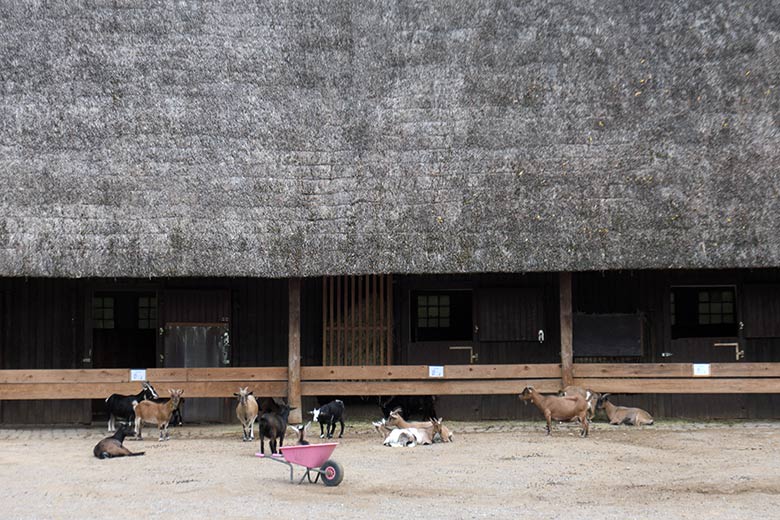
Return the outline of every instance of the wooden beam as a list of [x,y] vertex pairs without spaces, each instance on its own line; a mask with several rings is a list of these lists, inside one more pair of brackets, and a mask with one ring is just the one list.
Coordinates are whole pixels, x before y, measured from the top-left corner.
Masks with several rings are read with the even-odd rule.
[[560,296],[560,324],[561,364],[561,374],[562,386],[567,386],[573,384],[573,324],[572,301],[572,274],[569,272],[561,272],[559,276]]
[[302,422],[301,399],[301,368],[300,345],[301,311],[300,303],[301,283],[301,278],[290,278],[289,283],[289,312],[288,359],[288,374],[287,378],[288,386],[287,396],[289,405],[294,408],[290,413],[289,420],[292,424]]
[[[127,383],[13,383],[0,385],[0,400],[62,399],[103,399],[114,393],[129,395],[138,393],[139,387],[137,382]],[[287,393],[287,383],[282,381],[275,382],[240,381],[229,382],[217,381],[213,382],[173,382],[163,388],[158,385],[157,390],[161,397],[167,397],[167,388],[179,388],[184,389],[184,398],[218,397],[232,398],[238,386],[250,386],[256,395],[271,397],[285,397]]]
[[302,386],[302,394],[307,396],[330,395],[344,396],[355,395],[502,395],[506,394],[513,395],[519,394],[525,386],[531,385],[540,392],[551,393],[560,390],[560,378],[551,379],[498,380],[418,381],[359,381],[311,382],[303,381]]
[[607,379],[587,378],[579,379],[575,378],[574,383],[598,392],[625,393],[702,394],[767,393],[780,393],[780,378],[758,378],[754,379],[742,378],[710,378],[628,379]]
[[[574,363],[574,379],[589,378],[658,378],[662,377],[679,378],[689,378],[693,376],[693,363],[664,363],[598,364]],[[780,377],[780,363],[710,363],[710,378],[744,377],[751,378]]]
[[[430,380],[429,373],[427,365],[400,365],[396,366],[362,366],[346,367],[342,366],[302,367],[302,380],[306,381],[359,380],[376,379],[383,380],[401,380],[405,379]],[[560,364],[533,364],[531,365],[445,365],[444,370],[444,377],[439,379],[509,379],[513,378],[534,379],[556,378],[560,377]]]

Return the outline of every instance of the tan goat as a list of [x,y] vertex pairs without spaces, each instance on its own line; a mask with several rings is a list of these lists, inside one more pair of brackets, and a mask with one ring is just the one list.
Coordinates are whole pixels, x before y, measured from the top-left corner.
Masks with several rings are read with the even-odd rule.
[[610,394],[603,394],[600,398],[597,405],[597,409],[604,409],[609,419],[609,423],[613,425],[618,425],[623,424],[640,426],[647,425],[652,425],[654,421],[653,417],[647,412],[639,408],[617,406],[607,400]]
[[586,437],[589,431],[589,426],[587,416],[587,403],[581,395],[577,395],[564,397],[558,396],[547,396],[540,394],[533,389],[534,388],[530,386],[525,388],[518,397],[527,403],[530,400],[543,414],[547,423],[547,434],[551,436],[551,424],[552,420],[561,421],[569,421],[578,416],[582,426],[581,436]]
[[562,396],[566,396],[581,395],[586,401],[588,405],[588,410],[587,414],[590,421],[595,416],[597,404],[601,394],[575,385],[569,385],[562,389],[558,394]]
[[432,444],[434,433],[434,426],[432,421],[422,422],[408,422],[404,420],[399,409],[390,412],[390,413],[385,425],[403,429],[416,429],[421,435],[418,439],[418,444]]
[[184,391],[180,389],[168,389],[171,396],[169,401],[161,403],[156,403],[152,401],[146,400],[134,404],[135,422],[135,428],[136,436],[140,441],[142,438],[142,427],[144,423],[149,423],[158,425],[159,431],[159,441],[169,440],[168,427],[173,412],[177,409]]
[[443,443],[453,442],[453,435],[451,431],[443,424],[443,419],[439,418],[431,418],[434,434],[438,434],[440,438]]
[[236,410],[236,414],[243,427],[243,442],[254,440],[254,424],[259,412],[259,406],[253,394],[248,387],[243,388],[239,387],[239,392],[233,394],[238,400]]

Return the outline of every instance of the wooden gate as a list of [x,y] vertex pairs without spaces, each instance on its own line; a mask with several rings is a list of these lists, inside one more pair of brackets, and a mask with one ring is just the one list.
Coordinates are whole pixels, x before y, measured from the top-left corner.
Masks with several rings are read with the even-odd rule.
[[393,318],[392,275],[355,275],[347,276],[323,277],[322,321],[323,325],[323,365],[330,366],[388,365],[392,363],[393,327]]

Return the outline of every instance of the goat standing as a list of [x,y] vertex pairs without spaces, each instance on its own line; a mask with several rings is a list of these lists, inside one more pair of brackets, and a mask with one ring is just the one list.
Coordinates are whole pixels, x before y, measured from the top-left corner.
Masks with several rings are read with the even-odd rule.
[[[258,423],[258,430],[260,441],[260,449],[259,456],[264,456],[264,442],[266,437],[269,438],[269,447],[272,455],[278,453],[278,447],[283,447],[284,438],[290,411],[292,409],[287,403],[280,406],[280,413],[272,412],[267,412],[262,415]],[[280,440],[277,447],[277,439]]]
[[156,403],[152,401],[143,401],[134,405],[135,417],[135,431],[138,439],[142,441],[142,427],[144,423],[150,423],[158,425],[159,431],[159,441],[169,440],[168,425],[174,411],[178,406],[180,401],[183,390],[179,389],[168,389],[172,399],[165,403]]
[[130,395],[112,394],[105,400],[107,409],[109,416],[107,428],[109,432],[116,431],[116,418],[125,418],[131,424],[135,421],[134,402],[140,402],[144,400],[151,400],[159,397],[155,390],[150,383],[147,381],[142,383],[142,389],[137,395]]
[[101,459],[129,456],[142,456],[145,452],[132,452],[122,445],[126,436],[132,434],[132,428],[127,425],[121,425],[114,435],[103,439],[94,447],[93,452],[94,456]]
[[531,401],[543,414],[546,420],[547,435],[551,435],[551,424],[552,420],[561,421],[569,421],[578,416],[582,426],[581,436],[586,437],[589,431],[589,425],[587,417],[587,413],[588,405],[584,398],[580,395],[569,396],[565,397],[555,396],[546,396],[538,393],[530,386],[524,389],[519,398],[526,402]]
[[311,424],[311,420],[305,425],[299,425],[295,426],[289,425],[289,429],[290,428],[295,431],[298,437],[297,445],[310,445],[309,441],[304,439],[305,434],[308,430]]
[[236,414],[243,427],[243,442],[254,440],[254,423],[258,415],[258,404],[252,392],[247,387],[239,389],[239,393],[234,393],[238,400],[236,410]]
[[336,427],[336,422],[340,423],[340,431],[339,438],[342,438],[345,425],[343,419],[345,408],[344,403],[340,400],[334,400],[327,404],[315,409],[311,412],[313,416],[313,421],[319,422],[321,431],[320,439],[324,437],[323,428],[327,434],[327,438],[332,438],[334,432]]

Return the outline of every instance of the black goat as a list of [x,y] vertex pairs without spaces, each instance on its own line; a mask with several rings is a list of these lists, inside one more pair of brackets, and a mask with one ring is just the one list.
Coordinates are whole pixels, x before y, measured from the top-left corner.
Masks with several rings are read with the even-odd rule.
[[[288,404],[281,404],[279,412],[267,412],[262,414],[258,422],[258,432],[260,440],[260,456],[264,456],[264,441],[266,437],[269,439],[269,447],[272,455],[279,453],[278,448],[283,447],[284,438],[290,411],[293,409]],[[277,447],[277,438],[279,442]]]
[[133,424],[135,419],[135,415],[133,407],[133,402],[140,402],[146,399],[158,399],[158,395],[150,383],[147,381],[142,384],[142,390],[136,395],[129,395],[113,394],[106,399],[107,411],[109,415],[108,424],[108,432],[116,431],[116,418],[125,418],[129,424]]
[[121,425],[113,436],[107,437],[102,440],[94,447],[93,452],[94,456],[101,459],[129,456],[142,456],[145,452],[132,452],[122,445],[126,435],[133,435],[133,427],[128,425]]
[[321,433],[320,438],[324,437],[327,432],[327,438],[332,438],[334,432],[336,427],[336,422],[340,423],[341,428],[339,438],[343,437],[344,427],[343,417],[345,410],[345,406],[343,402],[337,399],[318,408],[314,409],[311,413],[315,422],[319,422]]
[[434,408],[435,396],[421,396],[411,395],[409,396],[388,396],[379,398],[379,404],[385,419],[389,418],[390,413],[396,409],[401,408],[403,413],[403,417],[410,419],[415,415],[424,421],[428,421],[432,417],[439,417]]

